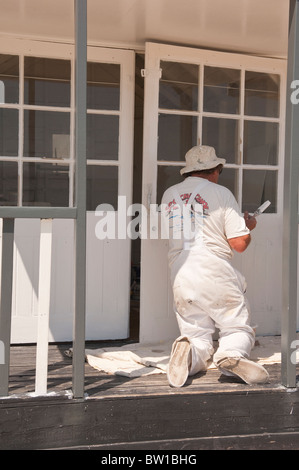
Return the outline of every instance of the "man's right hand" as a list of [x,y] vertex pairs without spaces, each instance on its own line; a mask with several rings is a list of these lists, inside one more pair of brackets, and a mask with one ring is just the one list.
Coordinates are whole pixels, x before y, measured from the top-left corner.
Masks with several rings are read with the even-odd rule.
[[247,228],[251,231],[256,227],[257,222],[255,217],[250,215],[247,210],[246,212],[245,210],[244,217]]

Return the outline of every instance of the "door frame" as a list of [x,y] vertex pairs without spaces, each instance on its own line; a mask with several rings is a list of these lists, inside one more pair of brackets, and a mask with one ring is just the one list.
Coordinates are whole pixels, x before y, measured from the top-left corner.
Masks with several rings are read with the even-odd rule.
[[[159,80],[161,76],[160,64],[162,60],[220,67],[241,69],[243,81],[245,68],[256,72],[279,73],[281,77],[280,97],[279,132],[279,153],[277,167],[278,172],[277,191],[277,214],[266,214],[271,225],[276,220],[275,224],[282,221],[283,199],[284,143],[285,138],[286,74],[287,63],[283,60],[251,56],[241,54],[229,53],[154,43],[146,43],[145,66],[144,76],[145,80],[144,127],[143,159],[142,203],[146,208],[149,216],[151,204],[156,204],[158,163],[157,158],[158,127],[159,105]],[[140,342],[148,342],[172,339],[178,334],[172,303],[172,293],[170,288],[169,273],[166,267],[168,241],[143,239],[141,245],[140,328]],[[202,109],[198,112],[187,112],[198,116],[198,131],[201,127]],[[164,164],[180,167],[184,162],[168,162]],[[226,167],[235,167],[232,163]],[[203,83],[203,75],[201,75],[201,83]],[[202,94],[199,99],[202,104]],[[244,93],[240,99],[244,100]],[[252,164],[245,167],[252,168]],[[168,109],[161,111],[167,113]]]
[[[87,229],[91,251],[97,250],[98,261],[105,258],[105,264],[109,265],[109,254],[115,252],[115,256],[110,265],[109,275],[96,273],[106,287],[95,285],[90,314],[87,301],[86,321],[97,322],[97,328],[87,327],[85,339],[122,339],[128,337],[130,308],[130,284],[131,240],[100,241],[96,239],[94,227],[98,219],[93,211],[88,211],[87,216]],[[133,173],[135,64],[135,53],[130,50],[91,46],[87,47],[87,61],[119,63],[121,68],[120,111],[103,111],[103,114],[116,114],[120,115],[119,134],[119,157],[117,161],[98,160],[87,160],[87,164],[119,166],[118,194],[126,197],[127,207],[132,203]],[[26,239],[23,248],[31,262],[27,269],[15,243],[14,250],[14,267],[12,317],[12,343],[29,343],[36,341],[37,331],[37,302],[38,256],[39,225],[36,220],[25,220],[19,219],[16,228],[16,242],[24,235]],[[61,220],[53,222],[52,279],[49,341],[59,341],[72,340],[73,332],[73,279],[68,281],[63,289],[63,272],[72,273],[74,233],[72,220]],[[28,105],[24,105],[24,56],[64,59],[71,61],[71,106],[58,110],[70,113],[70,157],[67,162],[69,166],[69,206],[73,207],[74,174],[75,158],[74,153],[75,59],[74,45],[52,42],[34,41],[26,39],[1,37],[0,42],[0,53],[16,55],[20,58],[19,75],[20,91],[19,104],[1,104],[0,107],[22,110],[27,109],[40,109],[52,112],[56,107]],[[110,288],[113,279],[119,286],[119,301],[115,295],[112,297],[117,313],[114,318],[109,310],[103,319],[97,312],[98,295]],[[22,153],[23,131],[23,113],[19,111],[19,152],[17,157],[6,158],[7,161],[15,161],[21,164],[25,160]],[[97,260],[93,253],[87,254],[87,263],[92,264],[90,279],[95,275]],[[65,262],[60,268],[56,263],[61,260],[61,255],[65,256]],[[55,328],[50,324],[55,316],[58,320]],[[25,161],[45,162],[45,159],[31,159]],[[108,299],[99,308],[109,307]],[[113,271],[114,262],[118,262],[120,266]],[[23,302],[24,289],[28,298]],[[108,328],[109,321],[115,326]],[[32,256],[28,255],[27,249],[31,250]],[[102,112],[92,110],[87,112],[98,113]],[[30,292],[23,287],[30,286]],[[32,234],[28,228],[28,223],[32,229]],[[27,307],[25,313],[23,307],[24,303]],[[6,157],[0,157],[3,162]],[[26,228],[22,230],[22,223]],[[21,172],[18,177],[21,181]]]

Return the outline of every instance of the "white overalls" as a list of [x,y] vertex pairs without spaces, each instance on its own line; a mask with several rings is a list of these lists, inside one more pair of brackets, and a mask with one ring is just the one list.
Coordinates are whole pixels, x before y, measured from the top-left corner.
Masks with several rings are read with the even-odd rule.
[[[192,356],[192,362],[189,374],[193,375],[207,367],[207,362],[214,352],[212,335],[215,331],[215,327],[219,329],[219,347],[214,357],[214,362],[228,356],[248,358],[254,344],[255,332],[250,326],[249,309],[244,293],[246,289],[245,279],[237,270],[233,268],[229,260],[224,259],[218,256],[207,247],[197,227],[193,241],[189,242],[184,239],[183,249],[171,264],[171,279],[173,290],[175,311],[181,335],[188,338],[191,344]],[[173,187],[171,192],[182,211],[183,203],[177,190]],[[191,206],[199,190],[198,185],[188,200],[188,206]],[[200,190],[202,193],[206,181],[200,180]]]

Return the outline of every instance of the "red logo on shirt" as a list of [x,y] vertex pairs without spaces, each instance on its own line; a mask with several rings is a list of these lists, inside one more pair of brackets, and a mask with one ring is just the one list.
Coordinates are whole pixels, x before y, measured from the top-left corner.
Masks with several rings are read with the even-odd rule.
[[[195,198],[195,201],[203,206],[203,211],[204,215],[209,209],[209,206],[207,202],[199,195],[201,194],[197,194]],[[184,203],[187,204],[189,200],[192,193],[185,193],[180,195],[181,198]],[[174,199],[168,203],[167,211],[170,212],[174,207],[176,203],[175,199]]]

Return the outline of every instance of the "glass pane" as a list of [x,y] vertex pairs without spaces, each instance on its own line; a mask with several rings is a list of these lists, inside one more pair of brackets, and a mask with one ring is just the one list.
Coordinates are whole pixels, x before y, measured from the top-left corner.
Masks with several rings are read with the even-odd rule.
[[276,165],[278,162],[278,123],[251,121],[244,121],[244,163],[253,164]]
[[117,211],[118,195],[118,167],[112,166],[103,166],[87,165],[87,210],[94,211],[100,203],[111,204]]
[[51,106],[70,107],[70,89],[71,63],[67,60],[30,57],[25,57],[24,68],[24,103],[34,105]]
[[219,177],[218,184],[224,186],[230,190],[234,195],[237,200],[238,198],[238,170],[224,167],[222,172],[220,176]]
[[267,209],[267,213],[277,212],[277,171],[263,170],[244,170],[243,179],[243,199],[242,210],[245,211],[254,212],[261,204],[267,200],[271,200],[271,206]]
[[175,161],[184,161],[186,152],[193,146],[197,145],[197,117],[191,116],[185,116],[161,114],[159,115],[158,136],[158,160]]
[[19,116],[18,110],[10,109],[0,109],[0,156],[18,156],[18,132],[19,126],[18,122]]
[[161,61],[162,75],[160,82],[159,105],[160,108],[198,111],[198,106],[199,65]]
[[158,166],[157,189],[157,205],[161,204],[161,200],[164,193],[166,189],[175,184],[182,182],[183,178],[180,173],[181,166]]
[[69,158],[70,154],[70,117],[69,113],[59,112],[44,111],[24,110],[24,157],[31,157],[56,158]]
[[[180,174],[180,169],[183,167],[175,166],[158,166],[157,191],[157,204],[160,204],[164,191],[171,186],[178,183],[182,182],[183,178]],[[224,167],[224,168],[219,178],[218,184],[226,187],[233,193],[236,198],[238,197],[238,170]]]
[[19,103],[19,60],[18,56],[4,55],[0,53],[0,103]]
[[238,70],[205,66],[204,71],[204,105],[203,107],[204,111],[223,113],[239,113],[240,87],[240,70]]
[[91,109],[120,110],[120,65],[118,64],[92,63],[90,61],[87,65],[87,108]]
[[18,201],[18,164],[15,162],[0,162],[0,206],[12,206],[17,205]]
[[245,114],[250,115],[272,117],[279,117],[279,100],[280,76],[276,74],[271,74],[247,71],[245,75]]
[[105,115],[87,114],[87,159],[112,160],[118,160],[119,136],[119,116],[109,116]]
[[65,207],[69,206],[69,170],[68,166],[64,166],[57,164],[29,163],[24,163],[23,168],[23,206],[42,206]]
[[239,163],[239,124],[237,120],[220,118],[210,118],[204,117],[202,127],[202,144],[214,147],[218,156],[226,159],[227,163]]

